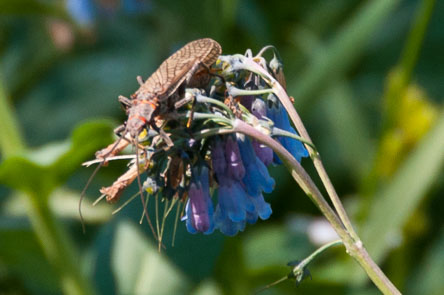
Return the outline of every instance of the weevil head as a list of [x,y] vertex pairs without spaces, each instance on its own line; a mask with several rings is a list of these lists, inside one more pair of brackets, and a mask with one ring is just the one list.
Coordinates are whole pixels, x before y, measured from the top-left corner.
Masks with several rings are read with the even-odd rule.
[[127,122],[127,127],[131,137],[134,138],[136,138],[142,130],[146,124],[146,122],[142,119],[144,118],[134,117],[130,117]]
[[147,126],[151,121],[154,111],[153,105],[146,103],[140,103],[132,106],[129,111],[129,115],[127,123],[127,128],[129,133],[132,138],[136,138],[146,125]]

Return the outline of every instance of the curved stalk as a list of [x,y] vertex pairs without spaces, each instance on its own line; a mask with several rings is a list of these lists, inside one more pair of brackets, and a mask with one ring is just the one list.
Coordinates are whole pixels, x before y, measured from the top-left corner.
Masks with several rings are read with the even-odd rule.
[[315,167],[327,192],[340,219],[349,233],[356,242],[360,241],[358,236],[355,231],[349,218],[323,165],[318,152],[312,148],[313,143],[298,114],[294,108],[292,103],[288,95],[283,87],[264,69],[253,61],[244,58],[243,63],[237,65],[236,69],[240,69],[243,68],[259,75],[272,87],[274,93],[279,99],[283,105],[301,137],[311,144],[305,144],[305,145],[311,156]]
[[236,119],[234,122],[232,131],[242,133],[254,138],[273,149],[274,152],[278,155],[293,177],[303,190],[321,211],[330,223],[343,242],[349,255],[353,257],[361,266],[370,278],[383,294],[401,294],[388,278],[384,274],[377,264],[373,261],[359,238],[356,239],[352,237],[349,231],[345,229],[343,224],[332,208],[328,204],[308,174],[300,164],[280,143],[265,135],[251,126],[240,120]]

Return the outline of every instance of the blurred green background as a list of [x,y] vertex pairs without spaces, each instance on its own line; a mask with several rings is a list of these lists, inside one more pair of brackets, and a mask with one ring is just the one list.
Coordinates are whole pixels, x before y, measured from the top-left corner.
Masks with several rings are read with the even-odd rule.
[[[289,94],[295,98],[295,105],[320,152],[330,176],[370,253],[404,294],[444,294],[444,181],[444,95],[444,2],[427,0],[321,1],[186,0],[178,1],[98,0],[92,1],[0,0],[0,294],[249,294],[288,273],[287,261],[305,258],[324,241],[331,239],[331,232],[315,207],[291,179],[283,167],[271,168],[277,183],[275,191],[265,199],[272,203],[273,214],[270,220],[260,222],[231,239],[217,233],[207,236],[188,234],[183,223],[178,226],[174,248],[171,244],[173,220],[167,225],[164,250],[159,254],[148,226],[138,224],[141,212],[140,202],[135,201],[116,215],[110,215],[116,206],[103,204],[92,208],[91,204],[99,195],[98,188],[110,185],[125,169],[124,164],[116,163],[102,169],[92,183],[83,206],[87,232],[82,234],[77,208],[80,193],[93,169],[80,167],[82,162],[93,158],[94,151],[111,142],[113,128],[126,118],[116,99],[118,95],[130,95],[138,87],[136,76],[148,77],[166,57],[189,41],[209,36],[220,43],[225,54],[244,53],[248,47],[256,52],[269,43],[276,46],[283,60]],[[365,274],[340,246],[328,251],[310,265],[312,277],[297,287],[290,280],[268,290],[262,294],[379,294],[378,290],[365,278]],[[302,163],[319,184],[309,159]],[[130,197],[138,188],[132,187],[123,197]]]

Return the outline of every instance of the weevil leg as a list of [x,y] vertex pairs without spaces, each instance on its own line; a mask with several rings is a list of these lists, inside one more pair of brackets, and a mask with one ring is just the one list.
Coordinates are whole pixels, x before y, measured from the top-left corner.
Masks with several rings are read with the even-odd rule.
[[82,202],[86,194],[86,192],[90,184],[102,166],[105,166],[107,162],[106,159],[109,157],[114,155],[118,149],[120,152],[119,147],[123,141],[125,147],[129,144],[125,140],[121,140],[126,136],[127,132],[126,130],[126,126],[122,125],[115,129],[118,130],[119,134],[123,133],[123,135],[120,135],[118,139],[113,143],[106,148],[99,151],[95,154],[96,158],[100,158],[104,160],[94,169],[81,193],[78,206],[79,214],[82,226],[83,233],[87,232],[86,231],[81,209]]
[[196,104],[197,100],[195,99],[193,99],[191,110],[190,116],[188,120],[186,125],[188,129],[189,128],[190,128],[192,120],[194,116],[194,111]]
[[[122,124],[123,125],[121,125],[114,129],[114,133],[119,137],[116,141],[112,143],[105,148],[100,150],[95,153],[95,158],[100,159],[107,160],[105,159],[111,156],[114,156],[119,153],[131,143],[131,142],[130,138],[127,138],[126,126]],[[103,161],[104,165],[106,165],[106,161]]]
[[171,147],[175,145],[167,133],[160,127],[160,128],[154,124],[151,124],[152,129],[158,132],[159,136],[164,140],[167,145],[168,146],[164,149],[167,150]]
[[122,95],[119,95],[118,97],[118,101],[123,105],[127,107],[130,107],[132,104],[131,99],[128,98]]
[[205,65],[203,63],[199,62],[196,62],[188,72],[186,75],[186,79],[185,80],[187,85],[191,84],[192,79],[194,75],[198,70],[200,68],[203,66],[205,69]]
[[122,107],[125,111],[126,112],[128,113],[129,108],[131,107],[132,103],[131,99],[128,98],[124,96],[120,95],[118,97],[118,101],[119,101]]
[[185,97],[176,102],[175,101],[174,108],[177,109],[178,109],[190,102],[194,100],[195,100],[194,96],[188,96],[190,97]]
[[122,132],[124,132],[126,128],[127,127],[123,124],[120,125],[113,130],[114,134],[115,134],[120,137],[122,136]]
[[140,86],[142,86],[144,83],[143,79],[140,75],[136,77],[136,79]]
[[167,151],[170,147],[174,146],[174,144],[170,137],[169,136],[163,129],[159,129],[159,134],[164,140],[167,145]]
[[[139,168],[140,168],[139,161],[139,152],[140,151],[136,150],[136,163],[137,170],[136,168],[137,173],[136,178],[137,176],[137,181],[139,189],[143,211],[151,230],[154,237],[158,242],[159,240],[158,236],[157,236],[151,221],[146,209],[145,199],[144,195],[143,186],[141,180],[141,178]],[[135,141],[135,146],[138,147],[139,145],[138,139],[136,136]],[[144,166],[144,171],[146,170],[147,166]],[[145,165],[147,164],[146,162]]]

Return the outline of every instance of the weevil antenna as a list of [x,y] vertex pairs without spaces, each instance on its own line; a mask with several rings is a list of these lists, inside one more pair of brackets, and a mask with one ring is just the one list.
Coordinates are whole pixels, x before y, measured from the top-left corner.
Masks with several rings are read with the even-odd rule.
[[136,157],[137,173],[137,180],[139,188],[141,200],[143,208],[144,213],[150,228],[152,232],[155,239],[158,240],[158,238],[156,234],[153,226],[148,213],[147,212],[145,205],[145,201],[144,197],[143,188],[141,181],[141,179],[139,169],[139,153],[138,155],[139,147],[138,136],[135,136]]

